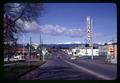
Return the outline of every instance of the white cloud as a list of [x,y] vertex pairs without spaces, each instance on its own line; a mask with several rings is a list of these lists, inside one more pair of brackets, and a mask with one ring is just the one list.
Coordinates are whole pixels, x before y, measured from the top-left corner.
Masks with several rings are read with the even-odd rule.
[[64,44],[62,43],[56,43],[59,44]]
[[58,35],[63,34],[63,33],[65,30],[65,28],[63,28],[58,25],[51,25],[45,24],[47,25],[42,25],[40,26],[42,33],[52,35]]
[[81,42],[65,42],[63,43],[56,43],[59,44],[81,44]]
[[75,44],[75,42],[65,42],[63,43],[56,43],[59,44]]
[[105,44],[101,42],[97,42],[99,43],[98,44],[103,45]]
[[73,42],[76,44],[81,44],[81,42]]
[[[86,36],[84,32],[79,28],[66,28],[59,25],[53,25],[47,24],[43,25],[39,25],[36,21],[28,22],[27,21],[23,22],[22,20],[18,20],[18,21],[20,24],[24,24],[24,28],[25,32],[38,33],[40,33],[41,30],[42,34],[45,34],[55,36],[59,35],[73,37],[73,38],[78,37],[82,37]],[[93,37],[99,37],[104,35],[104,34],[100,32],[95,32],[97,33],[93,33]]]
[[22,20],[17,21],[22,24],[24,24],[24,28],[25,32],[38,33],[40,33],[40,31],[44,34],[55,36],[60,35],[72,37],[80,37],[84,36],[82,31],[79,27],[78,29],[76,28],[66,28],[59,25],[49,25],[51,24],[39,25],[36,21],[28,22],[27,21],[23,22]]
[[108,42],[106,43],[108,44],[112,44],[112,41]]
[[39,25],[34,21],[30,22],[26,22],[25,25],[26,23],[25,27],[27,28],[24,29],[34,31],[38,29],[39,27]]
[[65,44],[72,44],[74,42],[64,42],[66,43],[62,43]]
[[39,28],[40,30],[39,26],[40,27],[38,23],[36,21],[28,22],[27,21],[23,22],[20,18],[17,22],[19,23],[19,25],[23,24],[23,28],[24,32],[33,32],[31,33],[39,32]]
[[60,35],[61,35],[73,37],[81,37],[82,33],[82,30],[80,29],[68,29],[59,25],[51,25],[45,24],[47,25],[41,25],[40,28],[41,26],[41,30],[44,34],[55,35],[53,36]]
[[83,35],[83,33],[81,29],[68,29],[65,34],[65,35],[69,35],[71,37],[82,37]]

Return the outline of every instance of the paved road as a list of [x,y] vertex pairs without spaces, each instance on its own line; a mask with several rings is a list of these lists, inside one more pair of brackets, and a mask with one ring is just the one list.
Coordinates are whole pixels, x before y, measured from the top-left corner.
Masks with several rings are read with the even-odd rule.
[[[25,79],[32,80],[103,80],[101,79],[105,80],[109,80],[114,79],[116,78],[117,70],[117,66],[115,65],[106,64],[96,63],[94,59],[94,61],[88,60],[69,60],[69,58],[67,57],[63,57],[65,56],[64,53],[60,52],[55,52],[57,53],[52,53],[51,57],[48,59],[47,60],[46,64],[43,65],[37,69],[22,77],[20,78],[23,80],[27,80]],[[62,58],[58,58],[57,56],[62,56]]]
[[[82,59],[80,58],[75,60],[71,60],[67,58],[63,55],[66,55],[64,53],[60,53],[58,54],[62,54],[64,60],[65,58],[65,60],[68,59],[66,60],[77,65],[85,68],[89,70],[104,76],[107,78],[114,79],[118,78],[117,77],[117,64],[113,64],[109,63],[106,62],[104,57],[94,57],[94,60],[89,59],[91,58],[87,59]],[[83,58],[85,58],[84,56]]]
[[60,59],[54,59],[52,60],[48,60],[46,64],[43,65],[37,69],[22,77],[21,76],[21,80],[100,80],[100,78],[98,78],[95,76],[93,76],[80,70],[75,68],[74,66],[70,65],[62,60]]
[[90,70],[100,74],[101,75],[106,76],[104,77],[109,77],[111,79],[116,79],[117,77],[117,65],[110,64],[106,64],[102,63],[104,64],[100,63],[96,63],[95,61],[87,60],[79,60],[73,61],[69,60],[69,62],[71,62],[75,64],[83,67]]

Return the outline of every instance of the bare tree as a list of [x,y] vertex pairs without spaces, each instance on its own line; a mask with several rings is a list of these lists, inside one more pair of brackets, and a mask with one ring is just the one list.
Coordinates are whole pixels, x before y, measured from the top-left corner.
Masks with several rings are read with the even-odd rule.
[[7,42],[5,43],[9,46],[8,49],[9,52],[10,42],[14,42],[17,38],[18,36],[16,35],[20,32],[23,32],[24,30],[23,26],[25,21],[30,21],[28,22],[37,21],[37,19],[40,15],[41,16],[43,8],[43,3],[8,3],[4,4],[4,20],[3,18],[4,23],[3,27],[4,33],[4,42]]

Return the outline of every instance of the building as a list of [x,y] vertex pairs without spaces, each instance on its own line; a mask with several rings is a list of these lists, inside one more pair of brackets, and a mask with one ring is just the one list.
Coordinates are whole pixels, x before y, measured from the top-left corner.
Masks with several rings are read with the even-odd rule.
[[109,44],[108,47],[108,52],[107,59],[109,60],[110,58],[110,62],[113,63],[117,63],[117,44],[115,43],[111,44]]
[[117,43],[113,43],[113,44],[99,45],[99,55],[101,56],[105,56],[106,58],[107,61],[108,59],[108,62],[115,63],[117,63]]
[[28,55],[29,53],[29,49],[25,48],[21,47],[23,48],[18,47],[17,49],[16,47],[16,55],[20,55],[20,54],[24,55]]
[[98,49],[99,47],[99,54],[100,56],[104,56],[107,57],[108,49],[108,45],[99,45]]
[[[86,47],[77,47],[73,49],[72,48],[73,56],[80,56],[78,57],[87,56],[91,56],[92,54],[91,48],[90,47],[84,48]],[[93,50],[93,56],[99,56],[99,49],[95,48]]]
[[71,55],[72,55],[72,49],[62,49],[66,54]]

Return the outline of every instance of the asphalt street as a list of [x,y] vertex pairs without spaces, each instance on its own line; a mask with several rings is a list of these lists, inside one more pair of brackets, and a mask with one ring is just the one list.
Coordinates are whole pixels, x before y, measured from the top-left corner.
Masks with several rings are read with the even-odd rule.
[[74,60],[70,60],[69,57],[62,52],[53,52],[49,57],[45,58],[46,62],[45,64],[35,70],[34,70],[31,72],[21,77],[20,80],[112,80],[116,79],[117,71],[117,67],[116,65],[106,64],[96,63],[94,59],[94,61],[88,60],[79,60],[81,59]]
[[97,77],[82,71],[67,63],[60,59],[52,59],[54,60],[49,60],[43,65],[37,69],[20,78],[22,80],[101,80],[101,79]]

